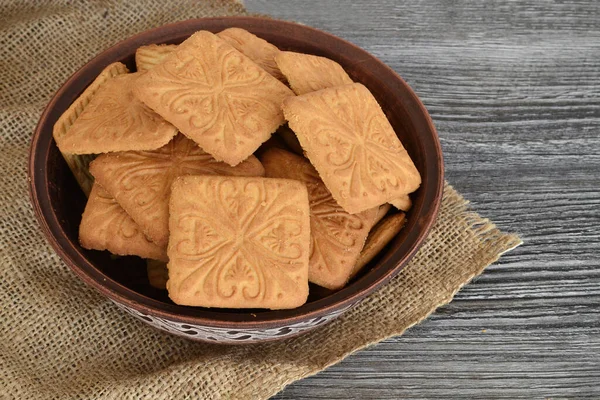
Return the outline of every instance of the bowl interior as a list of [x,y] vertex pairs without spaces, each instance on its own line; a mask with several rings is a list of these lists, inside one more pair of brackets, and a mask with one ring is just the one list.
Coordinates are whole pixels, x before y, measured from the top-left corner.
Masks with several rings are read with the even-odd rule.
[[[252,326],[304,319],[351,304],[391,278],[410,259],[424,239],[435,218],[440,203],[443,181],[443,165],[440,147],[436,132],[424,107],[406,83],[384,64],[358,47],[321,31],[292,23],[260,18],[229,17],[185,21],[148,31],[118,44],[99,55],[72,76],[54,97],[44,113],[34,135],[30,158],[31,196],[41,224],[59,255],[87,282],[111,298],[140,310],[183,322],[203,323],[218,326],[229,326],[233,323]],[[342,290],[333,292],[311,284],[308,304],[293,310],[214,310],[174,305],[165,292],[151,287],[147,281],[145,261],[137,257],[113,257],[107,252],[89,251],[80,247],[78,241],[78,228],[86,200],[52,139],[52,128],[57,119],[93,80],[107,64],[117,61],[124,62],[131,71],[135,70],[134,53],[139,46],[152,43],[179,43],[195,31],[203,29],[216,32],[231,26],[239,26],[267,40],[282,49],[324,56],[339,62],[354,80],[367,86],[378,101],[420,172],[423,180],[421,188],[412,195],[413,207],[407,216],[408,222],[399,235],[356,277]]]

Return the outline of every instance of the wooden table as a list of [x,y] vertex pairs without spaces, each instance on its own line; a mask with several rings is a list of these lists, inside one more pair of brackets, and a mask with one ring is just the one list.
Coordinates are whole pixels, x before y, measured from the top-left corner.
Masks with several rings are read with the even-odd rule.
[[600,2],[596,1],[377,1],[361,0],[343,1],[245,0],[249,10],[299,22],[328,31],[361,46],[394,68],[415,90],[429,110],[439,132],[445,156],[447,180],[472,202],[473,208],[505,230],[520,233],[525,243],[504,257],[458,294],[454,301],[402,336],[364,350],[319,374],[291,385],[276,399],[370,399],[429,398],[442,399],[485,398],[527,399],[600,398]]

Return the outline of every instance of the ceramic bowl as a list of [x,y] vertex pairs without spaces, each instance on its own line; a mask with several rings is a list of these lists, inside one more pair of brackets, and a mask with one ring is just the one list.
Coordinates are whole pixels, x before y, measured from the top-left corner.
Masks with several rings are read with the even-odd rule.
[[[84,281],[131,315],[157,328],[191,339],[224,343],[245,343],[285,338],[306,332],[333,320],[394,277],[411,258],[425,239],[434,222],[440,205],[443,187],[443,164],[440,143],[428,112],[412,89],[391,69],[375,57],[351,43],[316,29],[294,23],[256,17],[224,17],[184,21],[147,31],[116,44],[93,59],[72,75],[53,97],[43,113],[32,139],[29,163],[30,192],[33,205],[43,231],[51,245],[68,266]],[[354,80],[367,86],[378,101],[422,175],[422,186],[412,195],[413,207],[407,215],[408,222],[399,235],[356,277],[343,289],[333,292],[311,285],[308,303],[298,308],[280,311],[211,309],[182,306],[172,303],[165,292],[153,288],[148,284],[144,260],[136,257],[111,258],[108,252],[83,250],[78,241],[78,228],[86,199],[61,156],[52,137],[52,128],[57,119],[107,65],[117,61],[125,63],[131,70],[135,70],[134,53],[139,46],[155,43],[179,43],[198,30],[217,32],[233,26],[244,28],[283,49],[324,56],[339,62]]]

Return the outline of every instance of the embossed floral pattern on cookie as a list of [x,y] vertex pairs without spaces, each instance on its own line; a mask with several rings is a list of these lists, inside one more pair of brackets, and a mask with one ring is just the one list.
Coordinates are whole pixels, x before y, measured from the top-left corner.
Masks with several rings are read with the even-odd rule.
[[165,146],[155,151],[127,152],[102,155],[92,162],[90,170],[96,179],[118,202],[141,227],[146,235],[160,246],[166,247],[168,240],[168,202],[171,184],[176,177],[184,175],[224,175],[255,176],[264,175],[264,169],[256,157],[252,156],[236,167],[217,161],[190,140],[179,134],[175,139]]
[[284,113],[307,155],[337,202],[349,213],[357,213],[384,203],[416,190],[422,182],[419,173],[372,94],[361,84],[352,84],[326,89],[300,96],[286,99],[283,104]]
[[153,150],[165,145],[176,135],[177,129],[160,116],[134,97],[131,86],[140,74],[135,73],[119,75],[107,81],[99,88],[83,111],[63,136],[57,138],[57,144],[61,152],[76,154],[102,153],[133,150]]
[[289,180],[243,177],[190,176],[180,178],[173,183],[170,205],[169,278],[167,286],[171,299],[177,304],[209,307],[282,309],[298,307],[306,301],[308,294],[308,257],[310,233],[307,191],[302,183]]
[[260,157],[266,172],[266,176],[270,177],[294,179],[305,183],[308,191],[311,219],[311,250],[309,262],[309,281],[330,289],[338,289],[344,286],[348,280],[353,267],[360,253],[379,208],[370,209],[354,215],[347,213],[339,206],[323,183],[314,167],[305,159],[284,150],[274,148],[267,151]]
[[149,71],[137,81],[135,92],[138,98],[179,128],[181,132],[196,142],[216,159],[235,166],[248,157],[284,122],[281,106],[283,99],[293,96],[293,92],[254,63],[250,59],[210,32],[200,31],[191,36],[160,64]]
[[[278,53],[275,58],[278,66],[287,79],[293,91],[298,95],[309,93],[315,91],[337,86],[354,83],[344,69],[336,62],[327,58],[312,55],[293,52],[284,51]],[[285,139],[287,144],[298,154],[303,154],[298,143],[295,135],[281,129],[279,129],[281,136]],[[406,211],[412,206],[408,195],[404,195],[399,198],[389,201],[397,208]]]
[[114,254],[123,255],[136,255],[141,257],[157,259],[166,261],[166,249],[160,247],[148,240],[140,228],[114,199],[101,187],[96,182],[92,188],[80,225],[79,238],[81,245],[86,249],[107,250]]

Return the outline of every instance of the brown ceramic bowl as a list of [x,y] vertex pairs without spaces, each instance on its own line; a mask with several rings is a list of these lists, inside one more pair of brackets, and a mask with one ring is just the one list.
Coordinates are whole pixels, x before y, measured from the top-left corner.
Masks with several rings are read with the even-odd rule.
[[[346,41],[318,30],[293,23],[253,17],[224,17],[184,21],[145,32],[117,44],[97,56],[73,75],[54,96],[42,115],[32,140],[29,163],[30,194],[39,222],[50,243],[68,266],[83,280],[132,315],[158,328],[192,339],[225,343],[244,343],[288,337],[305,332],[334,319],[395,276],[414,254],[425,239],[435,219],[440,205],[443,186],[443,164],[440,144],[434,126],[425,108],[414,92],[393,70],[365,51]],[[422,175],[422,187],[412,195],[413,207],[408,214],[408,222],[401,232],[362,273],[341,290],[333,293],[312,285],[309,301],[299,308],[282,311],[210,309],[174,305],[165,292],[149,287],[144,260],[136,257],[111,258],[108,253],[82,249],[78,241],[78,228],[86,200],[61,156],[52,137],[52,129],[56,120],[108,64],[118,61],[125,63],[131,70],[135,70],[134,53],[139,46],[155,43],[179,43],[198,30],[217,32],[232,26],[244,28],[283,49],[328,57],[340,63],[354,80],[362,83],[372,91]]]

